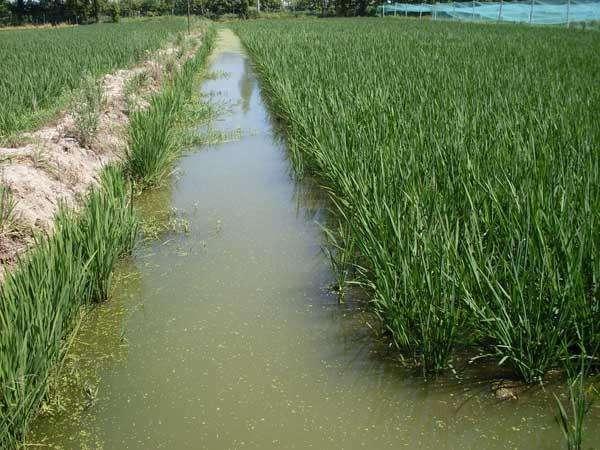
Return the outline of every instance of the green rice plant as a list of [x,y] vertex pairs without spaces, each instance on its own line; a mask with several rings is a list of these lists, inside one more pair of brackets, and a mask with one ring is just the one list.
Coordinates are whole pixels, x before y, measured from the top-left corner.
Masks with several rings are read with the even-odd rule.
[[79,234],[76,239],[79,243],[80,259],[88,262],[88,270],[95,275],[88,283],[89,292],[88,297],[94,301],[103,301],[107,299],[111,282],[112,270],[119,257],[130,250],[133,246],[137,232],[137,220],[131,209],[130,199],[121,169],[112,166],[106,168],[102,173],[99,188],[91,192],[87,199],[79,223]]
[[151,19],[133,20],[117,24],[104,23],[82,27],[12,30],[3,31],[0,44],[0,96],[2,103],[0,110],[0,142],[16,133],[36,126],[48,119],[67,103],[72,93],[79,89],[86,73],[95,78],[120,68],[129,66],[147,57],[148,52],[158,49],[168,37],[186,28],[186,21],[178,16]]
[[557,420],[565,439],[566,447],[569,450],[580,450],[582,447],[585,428],[585,419],[592,405],[594,398],[597,393],[592,385],[586,386],[585,380],[590,368],[592,362],[586,353],[585,349],[582,349],[581,357],[566,360],[566,369],[569,379],[568,387],[569,399],[568,407],[564,406],[562,401],[555,394],[555,400],[557,407]]
[[203,43],[194,57],[185,63],[182,67],[167,84],[163,90],[152,98],[149,106],[146,110],[134,112],[131,118],[129,130],[129,143],[126,167],[127,172],[142,187],[155,186],[161,184],[172,173],[174,161],[181,155],[181,150],[187,139],[185,131],[192,121],[198,119],[198,112],[202,111],[208,114],[210,110],[201,105],[195,109],[193,105],[194,98],[193,91],[198,73],[209,53],[214,39],[214,29],[210,26],[205,33]]
[[[500,364],[507,362],[527,381],[541,380],[546,370],[558,365],[563,354],[564,343],[573,337],[568,334],[574,319],[573,303],[581,293],[565,288],[561,281],[565,275],[560,269],[560,254],[547,252],[544,242],[535,242],[545,236],[535,218],[527,218],[512,228],[511,248],[505,250],[508,255],[500,260],[490,260],[481,229],[481,217],[471,219],[472,228],[469,233],[467,255],[475,285],[465,288],[467,302],[480,321],[477,327],[491,339]],[[493,222],[500,226],[500,218],[496,217]]]
[[2,448],[11,449],[24,438],[30,418],[44,396],[49,372],[60,352],[61,340],[65,335],[84,291],[86,267],[68,255],[76,254],[75,242],[65,239],[63,233],[67,233],[76,226],[66,219],[66,212],[57,218],[55,239],[48,240],[38,237],[37,248],[30,253],[17,272],[9,274],[3,284],[0,293],[0,321],[2,329],[0,351],[0,443]]
[[152,99],[150,106],[147,110],[134,112],[131,117],[129,133],[129,150],[127,160],[127,169],[129,174],[146,185],[156,185],[171,173],[173,161],[178,157],[179,148],[176,142],[177,136],[174,124],[176,120],[176,106],[177,97],[173,95],[160,94]]
[[355,269],[356,246],[352,236],[348,231],[346,222],[339,220],[335,228],[322,227],[327,239],[327,245],[323,248],[330,261],[332,267],[337,276],[337,280],[336,285],[332,287],[338,292],[340,302],[344,301],[347,285]]
[[578,355],[578,342],[597,349],[600,281],[600,153],[600,89],[599,33],[547,28],[384,19],[297,20],[232,23],[252,57],[271,108],[284,125],[295,172],[316,177],[332,197],[333,213],[343,221],[345,231],[335,245],[353,255],[361,281],[370,288],[374,310],[404,355],[415,358],[426,371],[445,368],[457,348],[476,348],[509,366],[526,381],[538,380],[566,357]]
[[561,401],[556,397],[556,401],[559,412],[558,415],[558,421],[566,441],[566,446],[568,450],[580,450],[582,446],[584,428],[583,427],[585,416],[589,408],[586,398],[583,382],[583,373],[569,384],[569,392],[571,416],[567,411]]
[[115,168],[107,168],[103,174],[101,187],[89,194],[85,207],[79,214],[62,207],[56,218],[54,232],[51,237],[38,235],[34,246],[19,263],[15,271],[8,273],[0,289],[0,410],[0,448],[15,449],[24,438],[30,421],[45,396],[50,372],[62,355],[63,342],[69,334],[82,304],[106,298],[110,276],[116,257],[132,249],[137,227],[121,171]]

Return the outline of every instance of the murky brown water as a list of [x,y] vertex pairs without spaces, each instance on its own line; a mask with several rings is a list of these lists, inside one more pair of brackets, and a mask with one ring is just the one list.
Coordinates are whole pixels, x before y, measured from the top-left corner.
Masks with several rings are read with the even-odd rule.
[[[71,371],[74,377],[88,377],[99,390],[80,394],[77,414],[68,411],[38,420],[29,442],[64,448],[145,449],[226,449],[249,448],[321,449],[396,448],[452,449],[557,448],[562,440],[553,418],[553,398],[537,388],[516,402],[494,401],[488,383],[472,379],[423,382],[377,345],[368,326],[369,318],[354,301],[341,306],[326,287],[334,278],[321,251],[322,236],[317,223],[325,213],[319,209],[318,191],[292,182],[284,146],[275,136],[251,66],[232,33],[224,32],[211,62],[213,71],[227,75],[203,83],[203,91],[234,106],[216,125],[223,131],[242,129],[242,139],[212,146],[180,160],[181,175],[170,187],[144,198],[144,208],[166,222],[170,208],[177,208],[178,229],[138,246],[133,259],[120,269],[114,300],[89,319],[73,348],[73,357],[82,368],[89,360],[101,361],[93,373]],[[593,423],[600,423],[595,409]]]

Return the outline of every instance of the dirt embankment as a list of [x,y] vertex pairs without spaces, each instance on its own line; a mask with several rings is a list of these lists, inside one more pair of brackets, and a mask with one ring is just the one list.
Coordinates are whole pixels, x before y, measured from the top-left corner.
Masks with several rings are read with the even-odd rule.
[[131,110],[147,107],[147,99],[160,88],[164,80],[178,70],[197,51],[201,38],[199,33],[171,44],[167,47],[150,55],[149,59],[134,67],[106,75],[96,82],[100,84],[103,94],[102,105],[98,112],[98,127],[92,138],[84,146],[77,137],[75,113],[70,110],[64,112],[50,124],[36,131],[22,134],[21,144],[9,147],[0,147],[0,182],[4,189],[4,209],[0,203],[0,214],[4,215],[0,229],[0,282],[8,268],[13,266],[19,257],[32,243],[35,232],[51,233],[56,212],[61,204],[71,208],[79,207],[89,188],[97,183],[100,172],[105,165],[123,159],[127,150],[127,127]]

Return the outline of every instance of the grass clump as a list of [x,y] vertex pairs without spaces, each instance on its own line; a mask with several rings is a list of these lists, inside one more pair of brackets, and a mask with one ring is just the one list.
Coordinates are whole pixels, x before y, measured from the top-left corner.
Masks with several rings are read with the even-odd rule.
[[8,273],[0,289],[0,404],[0,447],[8,449],[16,447],[23,440],[30,420],[45,396],[49,374],[61,355],[64,340],[69,334],[82,304],[105,299],[109,290],[111,274],[117,257],[128,252],[133,246],[138,225],[131,207],[125,181],[119,168],[109,167],[103,173],[100,187],[88,195],[86,205],[79,214],[63,208],[56,217],[54,234],[49,238],[37,236],[35,246],[20,263],[15,271]]
[[97,133],[100,122],[100,115],[105,99],[102,83],[96,80],[88,74],[84,77],[81,88],[75,97],[73,106],[74,132],[74,136],[83,147],[90,147]]
[[[417,360],[426,372],[446,368],[459,348],[491,355],[498,364],[509,365],[519,377],[529,382],[542,379],[548,369],[560,367],[564,359],[578,355],[580,348],[598,348],[600,258],[600,126],[600,92],[599,37],[598,33],[546,28],[376,19],[348,20],[259,21],[233,24],[254,60],[272,108],[284,124],[296,173],[315,175],[330,194],[335,215],[343,222],[343,232],[332,229],[342,284],[350,273],[372,290],[372,305],[402,353]],[[356,271],[348,270],[347,255],[351,255]]]
[[139,108],[143,101],[143,95],[142,90],[148,86],[150,82],[150,73],[145,69],[135,74],[126,81],[123,92],[128,114],[130,114]]
[[6,186],[0,185],[0,234],[9,232],[12,228],[15,220],[15,209],[16,203],[10,191]]

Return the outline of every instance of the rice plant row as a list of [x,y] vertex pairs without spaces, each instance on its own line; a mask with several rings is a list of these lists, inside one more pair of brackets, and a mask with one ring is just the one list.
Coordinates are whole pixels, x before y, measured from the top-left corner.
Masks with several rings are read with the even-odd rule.
[[283,122],[297,173],[316,175],[330,192],[337,222],[330,225],[336,246],[337,269],[352,273],[372,289],[372,306],[402,352],[418,361],[425,371],[444,369],[459,350],[470,349],[472,355],[485,354],[510,367],[527,382],[541,379],[548,370],[581,353],[598,357],[600,312],[600,33],[546,28],[384,19],[258,21],[234,25],[254,61],[274,111]]
[[211,115],[211,108],[205,103],[198,101],[194,93],[195,81],[211,50],[215,36],[215,28],[208,26],[203,36],[203,43],[194,57],[185,64],[172,80],[168,81],[161,92],[153,97],[148,108],[132,113],[129,129],[128,150],[126,161],[126,170],[129,176],[135,180],[140,187],[144,188],[158,185],[168,179],[173,169],[174,161],[179,157],[188,137],[186,126],[197,126]]
[[66,209],[61,210],[56,219],[54,235],[48,239],[39,235],[35,246],[14,272],[9,273],[0,288],[0,419],[0,447],[4,449],[15,448],[24,439],[29,423],[47,392],[48,379],[54,366],[60,358],[65,340],[71,331],[80,307],[87,303],[104,300],[108,294],[113,267],[117,259],[132,248],[136,236],[137,221],[131,207],[125,180],[120,169],[109,167],[103,172],[100,188],[90,193],[83,211],[78,215]]
[[55,111],[80,84],[85,74],[95,77],[129,65],[144,58],[147,53],[160,47],[169,34],[187,29],[183,18],[167,18],[127,21],[116,24],[103,24],[52,29],[3,31],[0,35],[0,140],[17,132],[31,128],[50,118]]

